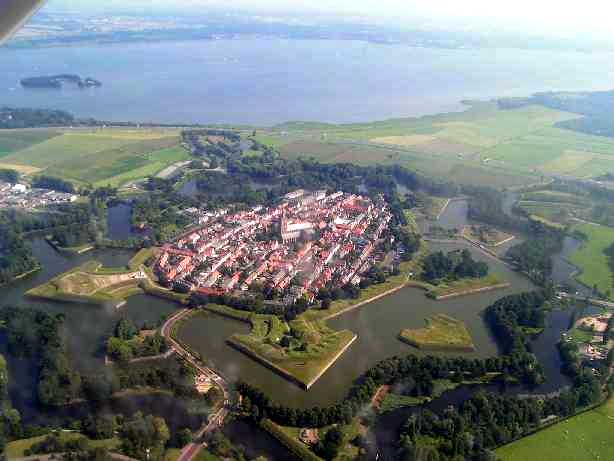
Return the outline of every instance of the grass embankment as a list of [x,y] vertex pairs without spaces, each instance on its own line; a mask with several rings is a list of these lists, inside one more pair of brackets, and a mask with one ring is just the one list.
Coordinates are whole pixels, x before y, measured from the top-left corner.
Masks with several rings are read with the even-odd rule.
[[604,252],[610,245],[614,244],[614,229],[608,227],[589,224],[581,224],[573,227],[571,231],[578,231],[586,236],[586,240],[579,249],[570,255],[570,261],[575,265],[580,268],[581,273],[575,277],[580,282],[588,287],[592,288],[596,286],[600,293],[605,294],[610,292],[609,300],[614,301],[614,275],[611,270],[608,261],[608,257]]
[[463,322],[453,318],[444,314],[436,314],[426,319],[426,327],[418,329],[405,329],[400,332],[399,339],[415,347],[422,349],[470,352],[476,350],[470,334]]
[[515,238],[515,236],[493,228],[481,229],[482,226],[465,226],[461,232],[461,236],[470,241],[490,247],[497,247]]
[[[24,452],[30,449],[36,444],[41,442],[48,436],[46,435],[18,440],[7,443],[5,453],[7,459],[11,459],[20,458],[25,456]],[[103,447],[112,450],[118,448],[120,443],[119,439],[113,438],[114,439],[97,440],[87,439],[88,447],[93,448]],[[86,437],[77,432],[59,432],[60,440],[66,442],[82,438]]]
[[614,399],[610,398],[605,404],[553,425],[536,433],[504,446],[496,450],[497,458],[503,461],[520,461],[544,458],[560,461],[599,460],[609,460],[614,459],[614,443],[612,443],[612,435],[614,431]]
[[62,253],[75,254],[82,254],[95,248],[95,245],[92,243],[86,243],[81,245],[69,247],[62,247],[57,241],[53,240],[51,236],[46,236],[45,239],[55,250]]
[[468,295],[485,291],[507,288],[510,284],[501,280],[496,274],[490,274],[485,277],[479,278],[466,278],[457,280],[450,282],[442,282],[435,286],[431,287],[426,295],[432,298],[438,300]]
[[44,284],[33,288],[25,294],[30,297],[71,302],[82,302],[99,305],[110,303],[119,304],[128,297],[145,292],[144,287],[150,288],[154,292],[156,287],[147,280],[139,277],[139,272],[143,267],[144,263],[153,255],[153,248],[139,250],[131,259],[125,267],[104,267],[101,263],[94,261],[89,261],[66,272],[57,276]]
[[[251,313],[237,310],[226,306],[208,305],[204,309],[215,313],[251,324],[252,328],[249,334],[235,334],[228,339],[229,344],[286,378],[308,389],[337,359],[351,344],[356,338],[355,334],[347,330],[336,331],[326,326],[324,321],[310,321],[300,318],[293,321],[289,325],[275,316]],[[282,346],[280,340],[287,335],[288,346]]]
[[151,255],[150,250],[141,250],[132,258],[127,267],[121,268],[103,267],[101,263],[94,261],[89,261],[57,276],[44,284],[33,288],[26,292],[27,296],[58,301],[79,302],[101,305],[109,303],[121,303],[126,297],[142,292],[138,285],[143,279],[139,269],[141,261],[146,259]]

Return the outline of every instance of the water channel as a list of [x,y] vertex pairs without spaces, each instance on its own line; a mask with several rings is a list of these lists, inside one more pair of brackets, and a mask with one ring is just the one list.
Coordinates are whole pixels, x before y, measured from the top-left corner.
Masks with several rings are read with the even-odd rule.
[[[181,330],[180,338],[206,357],[211,364],[230,377],[244,380],[262,389],[280,403],[300,407],[321,406],[330,404],[342,399],[353,381],[378,361],[391,356],[410,353],[421,354],[419,350],[406,345],[396,338],[401,328],[414,328],[423,326],[425,317],[437,313],[446,313],[465,322],[477,347],[476,352],[466,355],[477,357],[487,357],[498,353],[497,346],[481,316],[483,309],[502,296],[533,289],[532,283],[522,275],[515,272],[493,257],[461,243],[430,244],[431,248],[447,251],[458,248],[469,248],[475,258],[489,262],[492,271],[511,283],[511,288],[443,301],[435,301],[426,297],[421,289],[407,288],[328,322],[334,329],[348,329],[358,334],[358,339],[326,374],[308,391],[304,391],[261,366],[246,356],[227,345],[225,340],[234,333],[246,333],[249,329],[248,325],[211,314],[206,314],[194,319]],[[567,313],[556,313],[551,318],[550,327],[538,339],[540,346],[536,348],[546,363],[548,379],[539,392],[558,387],[567,380],[560,374],[555,344],[560,332],[567,328],[566,319],[558,320],[560,316],[565,317]],[[458,226],[466,222],[466,201],[451,202],[439,221],[447,227]],[[561,270],[560,275],[567,275]]]
[[[210,364],[231,378],[240,378],[257,386],[281,403],[299,407],[324,406],[342,399],[353,381],[379,360],[395,355],[422,352],[399,341],[397,336],[401,328],[423,327],[425,317],[437,313],[446,313],[465,322],[477,347],[477,351],[467,356],[484,357],[498,353],[497,346],[481,316],[483,309],[503,295],[530,290],[533,286],[524,276],[512,271],[498,260],[474,248],[470,248],[475,258],[487,261],[493,271],[512,284],[508,289],[442,301],[430,300],[420,289],[408,288],[330,321],[334,329],[348,329],[358,334],[358,339],[329,371],[308,391],[303,391],[227,345],[226,339],[236,332],[246,332],[250,329],[246,324],[209,314],[194,319],[180,331],[181,338],[202,354]],[[96,250],[83,255],[66,255],[56,252],[42,239],[33,239],[32,244],[34,255],[42,262],[43,270],[2,289],[2,303],[64,313],[69,352],[75,367],[84,372],[102,370],[102,343],[119,318],[126,315],[138,324],[156,322],[163,316],[175,310],[177,306],[167,301],[140,295],[129,298],[127,305],[119,310],[86,305],[36,301],[24,297],[24,292],[89,259],[96,259],[109,266],[125,266],[133,252],[118,250]],[[9,359],[11,377],[11,396],[26,421],[39,424],[77,416],[89,410],[87,406],[74,406],[41,415],[34,402],[35,389],[34,370],[29,362]],[[164,394],[146,396],[127,396],[109,403],[109,410],[129,414],[137,409],[164,416],[173,427],[195,426],[198,422],[181,401]],[[570,312],[557,311],[549,315],[547,330],[535,340],[534,349],[546,371],[547,381],[534,392],[550,392],[568,383],[560,373],[560,364],[555,344],[561,332],[567,328]],[[273,459],[288,459],[280,446],[259,433],[250,439],[241,424],[233,423],[226,430],[228,437],[244,445],[250,454],[268,454]],[[466,223],[466,202],[452,202],[439,221],[442,225],[456,227]],[[563,282],[575,268],[564,261],[576,244],[573,239],[566,240],[564,251],[555,260],[555,277]],[[130,236],[126,231],[130,214],[122,208],[114,211],[109,222],[109,234],[117,236]],[[441,405],[460,402],[471,395],[472,389],[463,387],[450,392],[431,404],[435,410]],[[385,416],[376,430],[378,439],[406,416],[409,408]],[[466,246],[460,243],[438,244],[431,243],[431,248],[445,251]]]

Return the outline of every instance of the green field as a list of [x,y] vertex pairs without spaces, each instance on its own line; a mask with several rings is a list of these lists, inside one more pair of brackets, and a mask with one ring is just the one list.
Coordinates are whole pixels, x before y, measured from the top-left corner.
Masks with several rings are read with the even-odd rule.
[[316,123],[285,123],[257,136],[258,141],[277,147],[286,158],[310,157],[326,162],[350,162],[363,165],[399,163],[425,174],[471,184],[487,184],[506,187],[539,182],[543,173],[588,176],[614,170],[614,139],[588,135],[555,127],[555,123],[579,117],[576,115],[539,106],[529,106],[511,110],[499,110],[496,103],[474,103],[466,112],[356,124],[339,125]]
[[589,199],[578,195],[562,192],[550,190],[540,190],[536,191],[526,192],[522,194],[521,200],[526,201],[533,201],[551,203],[556,204],[560,203],[584,206],[590,205],[590,201]]
[[442,350],[474,351],[475,347],[470,334],[463,322],[453,318],[444,314],[436,314],[426,319],[426,327],[418,329],[405,329],[400,332],[399,337],[400,340],[421,349]]
[[[587,241],[577,250],[570,257],[570,261],[581,269],[581,274],[576,277],[583,284],[591,288],[596,285],[599,291],[604,294],[614,292],[614,277],[608,265],[608,257],[602,252],[608,247],[614,243],[614,229],[612,228],[590,224],[581,224],[573,227],[572,231],[578,231],[587,236]],[[610,299],[614,301],[614,296],[610,295]]]
[[496,450],[497,458],[503,461],[522,461],[536,459],[549,459],[559,461],[610,460],[614,459],[614,445],[612,437],[614,433],[614,399],[610,399],[602,406],[586,412],[554,425],[537,433],[524,438]]
[[96,130],[49,131],[15,130],[0,134],[0,167],[13,167],[27,173],[43,172],[48,175],[59,177],[80,184],[106,185],[119,186],[128,182],[154,175],[171,164],[190,159],[188,152],[180,146],[180,139],[177,130],[153,129],[100,129]]
[[46,141],[60,134],[53,130],[31,130],[25,129],[23,130],[6,130],[0,131],[0,159],[12,153]]

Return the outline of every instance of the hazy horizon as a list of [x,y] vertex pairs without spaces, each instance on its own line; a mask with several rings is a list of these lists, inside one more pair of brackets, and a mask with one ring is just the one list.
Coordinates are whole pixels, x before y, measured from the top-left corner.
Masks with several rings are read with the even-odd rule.
[[243,10],[261,14],[301,16],[319,14],[375,21],[411,27],[473,31],[484,33],[523,33],[558,38],[585,40],[589,39],[614,41],[614,33],[609,23],[614,7],[598,0],[589,0],[580,6],[576,3],[565,4],[554,0],[543,0],[539,2],[520,0],[510,3],[491,2],[484,0],[467,0],[463,2],[416,0],[330,0],[315,4],[306,0],[294,0],[290,7],[287,1],[277,0],[234,0],[231,5],[221,0],[174,0],[170,6],[167,0],[109,0],[103,4],[87,0],[50,0],[42,11],[65,10],[106,13],[121,12],[165,12],[188,13],[198,9],[205,13],[207,9]]

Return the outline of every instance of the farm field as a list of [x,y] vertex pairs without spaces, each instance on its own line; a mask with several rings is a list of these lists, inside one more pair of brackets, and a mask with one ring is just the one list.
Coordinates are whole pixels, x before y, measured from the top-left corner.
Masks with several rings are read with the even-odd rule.
[[614,444],[612,444],[612,434],[614,430],[614,399],[610,398],[605,404],[597,408],[573,417],[534,434],[502,447],[496,450],[497,458],[503,461],[520,461],[545,458],[560,461],[597,460],[607,460],[614,459]]
[[577,250],[570,257],[570,261],[581,269],[581,274],[577,276],[578,280],[587,286],[591,288],[596,285],[599,291],[604,294],[610,293],[610,301],[614,299],[611,294],[614,290],[614,277],[609,267],[607,256],[602,251],[614,243],[614,229],[612,228],[590,224],[581,224],[573,227],[572,231],[578,231],[587,236],[587,241]]
[[61,134],[54,130],[25,129],[23,130],[4,130],[0,131],[0,158],[8,155],[12,153],[46,141]]
[[14,130],[0,133],[0,167],[16,169],[26,174],[42,173],[68,180],[78,185],[90,184],[96,186],[112,185],[117,186],[155,174],[172,164],[191,158],[181,146],[178,130],[158,129],[98,129],[96,130],[47,131],[41,130]]
[[339,125],[316,123],[285,123],[257,136],[259,141],[277,147],[286,158],[310,157],[326,162],[351,162],[364,165],[397,163],[407,166],[425,174],[466,183],[510,187],[539,181],[543,175],[561,174],[585,177],[614,170],[614,139],[589,135],[555,127],[558,122],[577,118],[578,115],[538,106],[530,106],[509,110],[500,110],[495,102],[473,103],[466,112],[402,119],[397,119],[358,124]]

